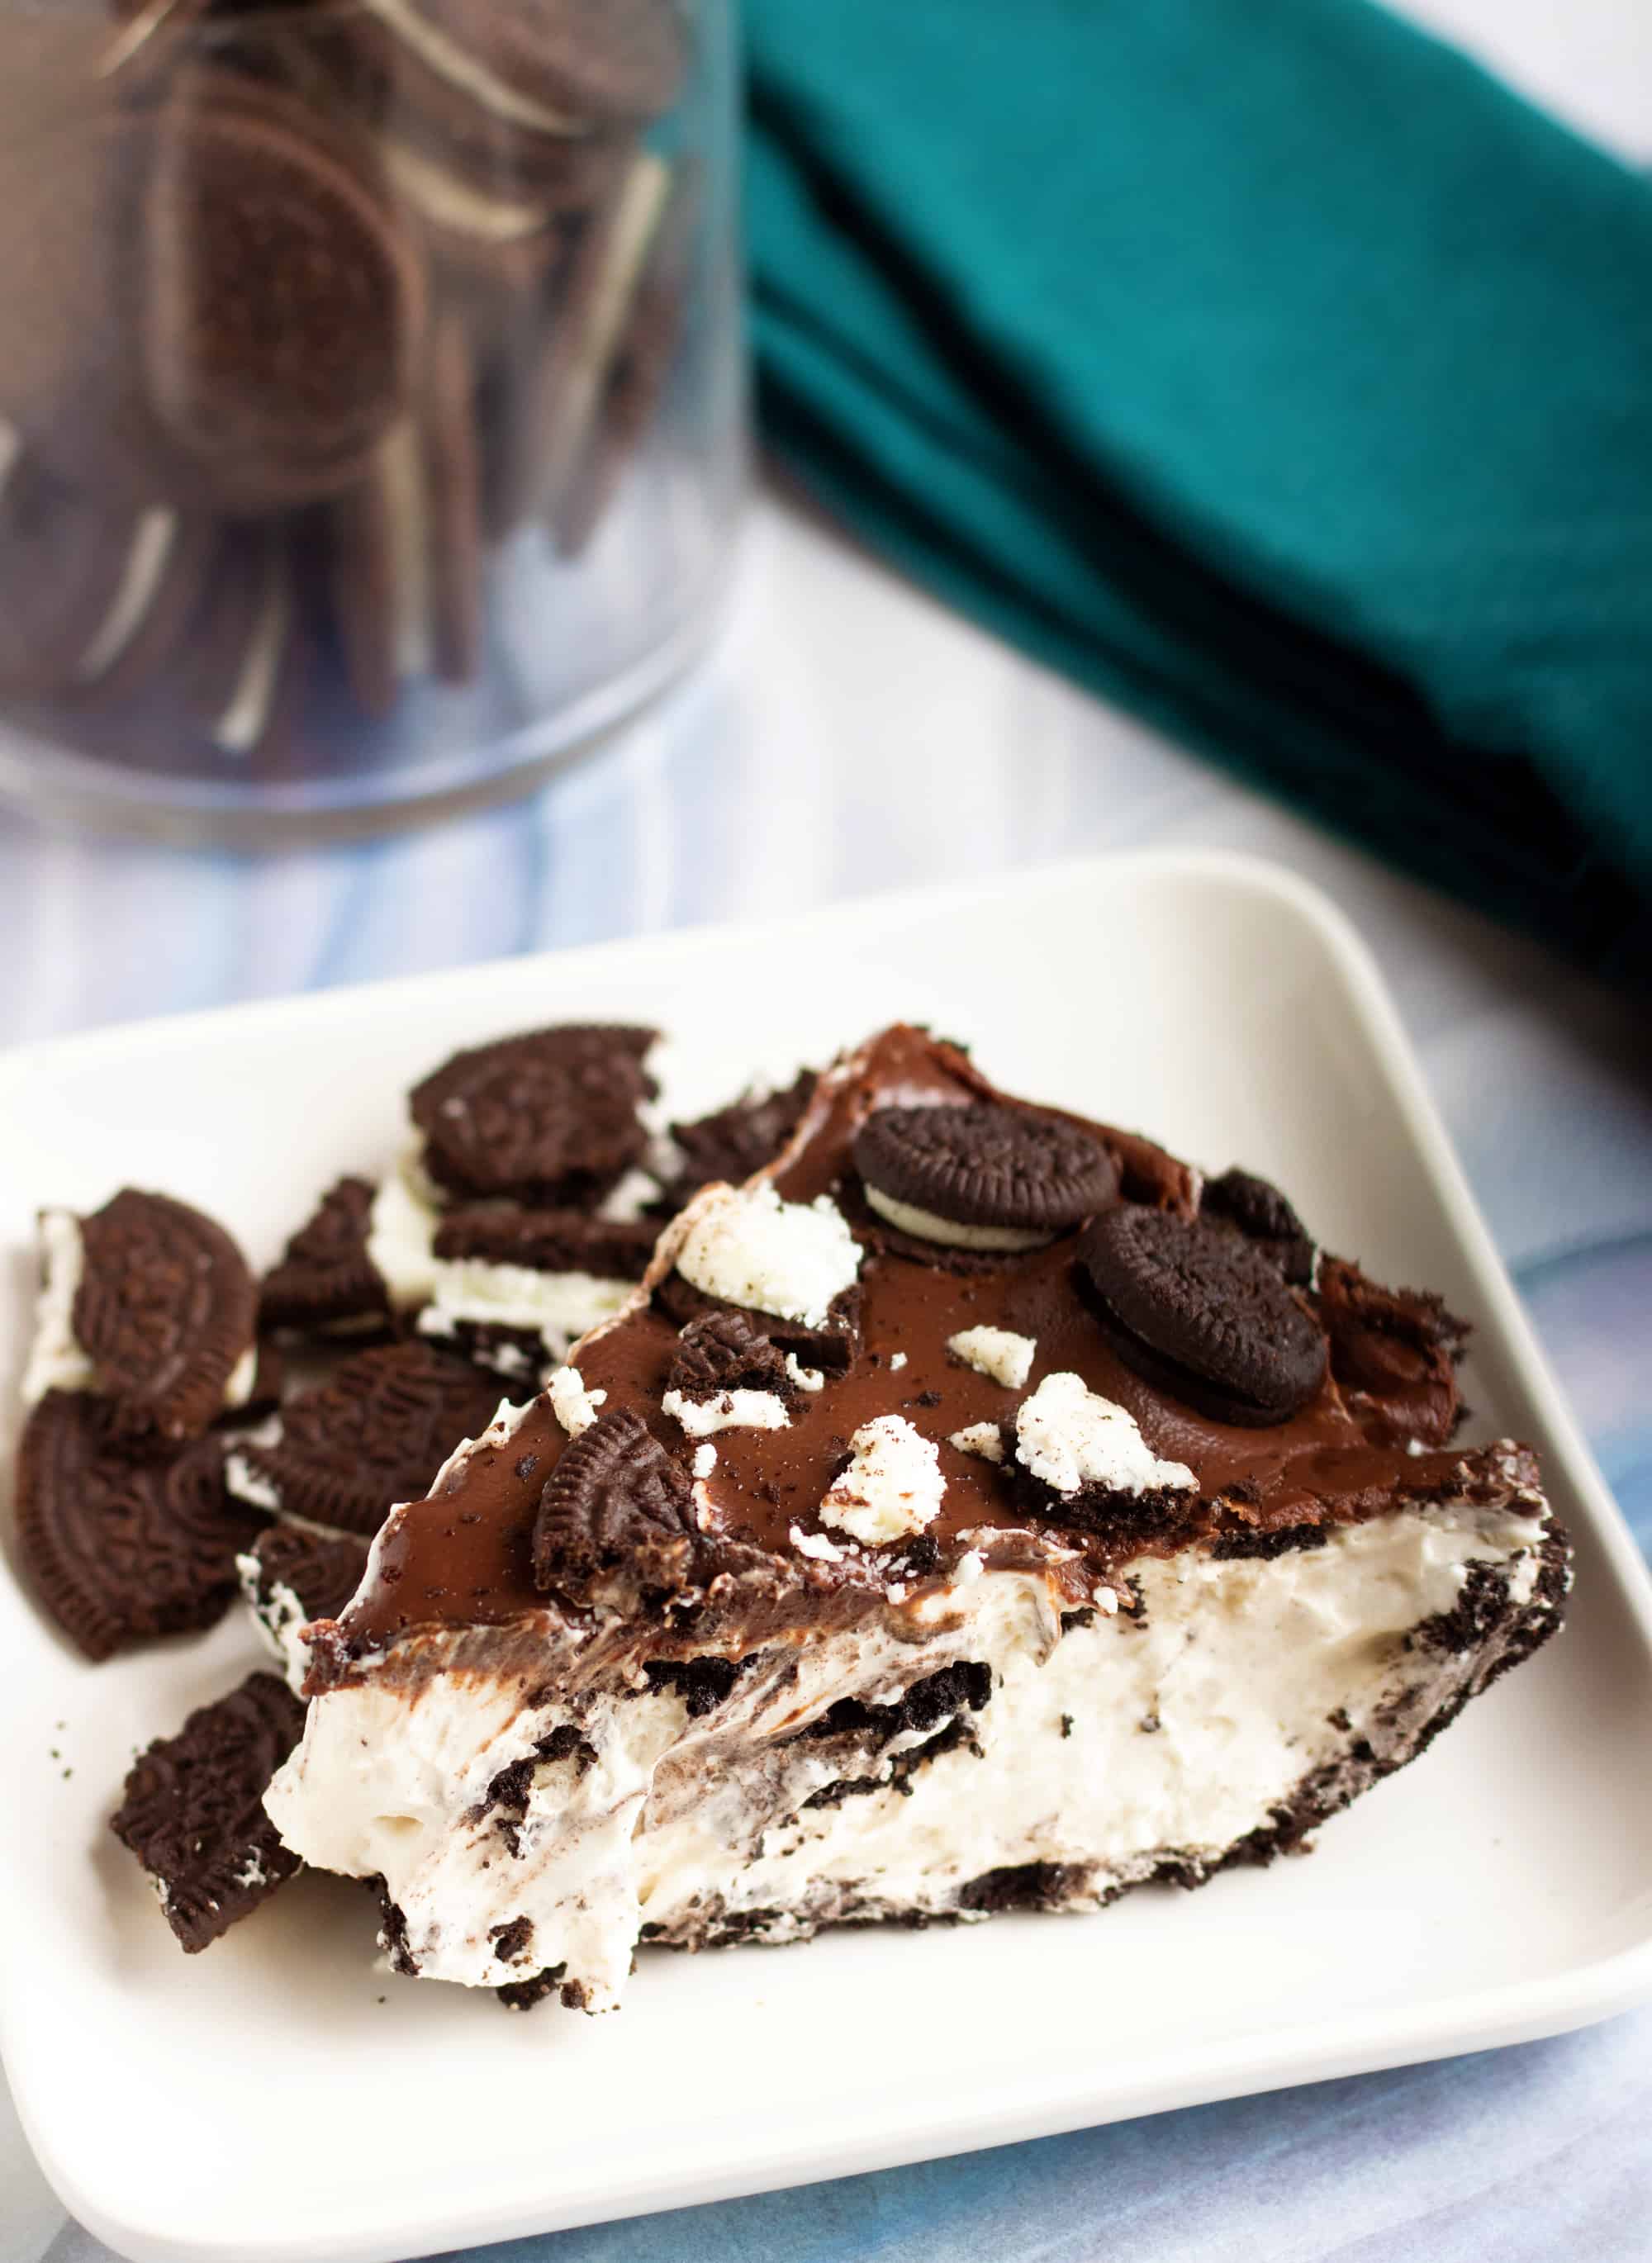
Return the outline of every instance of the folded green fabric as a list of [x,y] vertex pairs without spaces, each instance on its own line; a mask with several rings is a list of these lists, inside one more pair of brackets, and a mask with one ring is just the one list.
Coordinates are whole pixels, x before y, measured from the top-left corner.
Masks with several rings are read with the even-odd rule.
[[747,174],[761,405],[772,441],[862,535],[948,598],[1022,646],[1418,872],[1631,980],[1652,975],[1652,184],[1519,102],[1459,55],[1358,0],[748,0],[752,127]]

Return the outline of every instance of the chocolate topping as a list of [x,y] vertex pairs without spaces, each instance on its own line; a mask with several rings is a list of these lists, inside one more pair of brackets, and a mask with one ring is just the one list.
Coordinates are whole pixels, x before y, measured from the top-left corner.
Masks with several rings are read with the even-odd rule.
[[1272,1256],[1287,1281],[1305,1287],[1312,1277],[1315,1247],[1288,1199],[1268,1181],[1235,1167],[1205,1183],[1201,1193],[1200,1214],[1216,1217],[1231,1225]]
[[[707,1600],[646,1630],[647,1658],[698,1651],[743,1656],[786,1630],[885,1609],[884,1582],[898,1577],[913,1601],[940,1581],[967,1547],[992,1565],[1044,1571],[1064,1608],[1090,1607],[1098,1580],[1121,1588],[1131,1560],[1228,1535],[1321,1524],[1380,1514],[1404,1489],[1458,1484],[1465,1464],[1455,1453],[1411,1457],[1395,1447],[1378,1399],[1347,1402],[1323,1363],[1322,1337],[1269,1264],[1230,1228],[1207,1221],[1202,1233],[1267,1283],[1267,1310],[1283,1298],[1320,1344],[1320,1381],[1294,1413],[1264,1428],[1221,1419],[1145,1378],[1098,1325],[1072,1233],[978,1275],[871,1252],[861,1268],[858,1335],[800,1348],[798,1331],[760,1313],[745,1315],[755,1332],[827,1374],[804,1419],[778,1431],[732,1427],[718,1433],[716,1467],[699,1485],[694,1578]],[[547,1599],[530,1574],[530,1546],[545,1483],[569,1447],[556,1416],[540,1401],[503,1447],[484,1446],[461,1466],[444,1496],[402,1511],[380,1541],[375,1577],[344,1616],[322,1666],[322,1682],[349,1677],[351,1658],[422,1625],[496,1626],[524,1619],[525,1644]],[[1198,1480],[1173,1528],[1141,1515],[1094,1531],[1027,1506],[1013,1465],[996,1465],[950,1445],[953,1432],[1005,1419],[1004,1387],[949,1355],[950,1338],[978,1325],[1005,1328],[1036,1340],[1034,1377],[1068,1370],[1133,1416],[1155,1454],[1188,1464]],[[789,1536],[795,1522],[808,1529],[858,1427],[900,1413],[938,1445],[947,1491],[934,1521],[897,1565],[850,1554],[833,1563],[801,1558]],[[855,1133],[884,1100],[1006,1103],[960,1052],[911,1029],[893,1029],[822,1079],[772,1180],[786,1201],[810,1201],[843,1180]],[[687,1322],[730,1311],[668,1273],[648,1307],[593,1333],[578,1356],[585,1387],[605,1392],[605,1414],[627,1412],[674,1451],[684,1442],[659,1412]],[[1113,1155],[1129,1200],[1126,1214],[1176,1224],[1193,1216],[1196,1183],[1187,1168],[1141,1138],[1097,1124],[1080,1127]]]
[[534,1583],[542,1591],[554,1591],[576,1606],[634,1612],[650,1596],[670,1595],[685,1583],[698,1539],[692,1483],[634,1413],[621,1408],[601,1417],[568,1447],[541,1492],[531,1547]]
[[241,1449],[248,1465],[277,1490],[283,1510],[351,1532],[373,1535],[393,1504],[417,1497],[460,1442],[480,1435],[497,1410],[499,1381],[419,1340],[367,1350],[345,1360],[328,1381],[296,1396],[283,1407],[281,1435],[274,1445]]
[[112,1421],[120,1430],[178,1439],[201,1432],[221,1410],[232,1370],[254,1341],[257,1296],[252,1276],[231,1237],[210,1218],[172,1197],[125,1189],[79,1225],[84,1261],[72,1309],[74,1336],[94,1365],[97,1390],[109,1399]]
[[899,1106],[879,1109],[862,1126],[852,1143],[853,1163],[868,1187],[901,1204],[962,1225],[1054,1232],[1069,1228],[1116,1199],[1119,1175],[1105,1146],[1096,1136],[1067,1121],[1042,1117],[1024,1108],[982,1103],[951,1108]]
[[1217,1225],[1126,1205],[1095,1218],[1079,1240],[1079,1257],[1097,1298],[1098,1314],[1121,1358],[1148,1379],[1222,1421],[1264,1426],[1287,1420],[1315,1396],[1326,1371],[1326,1344],[1318,1325],[1263,1255]]
[[1460,1413],[1454,1368],[1471,1328],[1451,1312],[1436,1294],[1381,1287],[1349,1262],[1327,1255],[1321,1263],[1317,1289],[1318,1312],[1330,1337],[1331,1372],[1344,1390],[1374,1402],[1373,1412],[1386,1435],[1415,1436],[1442,1445],[1452,1435]]
[[204,1629],[220,1618],[235,1591],[235,1555],[249,1547],[265,1521],[260,1513],[230,1499],[224,1486],[222,1445],[212,1439],[146,1452],[112,1433],[105,1406],[91,1394],[51,1391],[34,1407],[23,1434],[17,1466],[18,1537],[21,1554],[51,1615],[89,1659],[102,1661],[134,1639]]
[[130,1770],[111,1827],[162,1888],[162,1909],[186,1953],[200,1952],[297,1871],[301,1859],[285,1847],[262,1805],[263,1793],[302,1734],[305,1708],[274,1674],[256,1672],[231,1694],[191,1714],[177,1736],[153,1743]]
[[637,1110],[656,1088],[641,1065],[657,1033],[625,1026],[569,1025],[550,1028],[460,1052],[413,1088],[409,1103],[412,1119],[425,1137],[425,1168],[440,1185],[460,1195],[511,1197],[550,1209],[597,1199],[643,1153],[647,1134]]
[[580,1272],[601,1278],[641,1280],[657,1238],[657,1225],[647,1221],[609,1221],[571,1209],[535,1210],[480,1204],[459,1206],[444,1212],[434,1239],[435,1255],[443,1260],[475,1260],[547,1272]]
[[260,1291],[260,1325],[272,1328],[324,1328],[351,1319],[389,1314],[385,1286],[366,1252],[375,1189],[366,1179],[349,1175],[338,1181],[322,1199],[312,1217],[287,1240],[282,1260],[264,1276]]

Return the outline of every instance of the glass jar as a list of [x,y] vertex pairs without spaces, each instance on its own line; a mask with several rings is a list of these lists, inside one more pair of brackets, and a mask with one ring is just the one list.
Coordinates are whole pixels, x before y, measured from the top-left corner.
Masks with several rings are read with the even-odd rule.
[[18,803],[178,838],[249,842],[364,828],[522,786],[625,718],[692,658],[714,618],[730,560],[746,463],[736,226],[733,0],[0,0],[0,793]]

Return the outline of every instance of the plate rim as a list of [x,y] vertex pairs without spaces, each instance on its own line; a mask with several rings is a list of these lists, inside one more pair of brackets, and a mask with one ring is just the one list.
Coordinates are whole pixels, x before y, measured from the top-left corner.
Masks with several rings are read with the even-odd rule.
[[[1300,2022],[1262,2035],[1169,2046],[1137,2067],[1127,2099],[1113,2083],[1076,2087],[1063,2064],[1041,2086],[1018,2079],[1013,2101],[995,2093],[960,2118],[954,2102],[908,2118],[887,2137],[844,2132],[808,2140],[764,2138],[732,2166],[642,2171],[609,2202],[600,2192],[476,2203],[417,2222],[406,2216],[322,2237],[308,2230],[254,2240],[193,2237],[185,2226],[107,2207],[34,2122],[5,1992],[0,1989],[0,2050],[25,2134],[50,2183],[77,2221],[121,2254],[161,2263],[375,2263],[802,2185],[1222,2099],[1530,2040],[1601,2021],[1652,1997],[1652,1911],[1643,1937],[1552,1973],[1436,1997],[1428,2006]],[[1385,978],[1356,926],[1322,889],[1288,868],[1241,850],[1149,847],[1039,862],[989,876],[860,895],[775,918],[724,921],[102,1026],[21,1045],[0,1057],[0,1095],[40,1073],[210,1041],[215,1033],[328,1023],[359,1014],[367,1001],[460,992],[505,969],[520,980],[536,968],[651,956],[665,945],[695,951],[786,936],[857,909],[888,922],[952,913],[1129,870],[1146,880],[1214,878],[1285,908],[1313,933],[1357,1011],[1359,1023],[1474,1282],[1479,1324],[1496,1339],[1546,1430],[1545,1444],[1581,1506],[1642,1649],[1652,1659],[1652,1578],[1536,1336],[1446,1132]]]

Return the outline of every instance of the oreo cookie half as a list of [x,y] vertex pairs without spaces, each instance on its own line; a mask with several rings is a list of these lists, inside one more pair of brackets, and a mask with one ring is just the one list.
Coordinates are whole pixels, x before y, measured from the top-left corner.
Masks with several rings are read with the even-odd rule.
[[598,1419],[565,1450],[543,1489],[532,1543],[534,1584],[543,1592],[556,1592],[577,1606],[635,1611],[651,1596],[663,1596],[680,1587],[690,1568],[698,1536],[691,1481],[633,1410],[617,1410]]
[[[77,1224],[79,1272],[69,1310],[69,1334],[86,1363],[88,1386],[108,1402],[109,1419],[118,1432],[178,1440],[200,1433],[228,1406],[245,1405],[254,1385],[257,1292],[251,1274],[232,1238],[209,1217],[171,1197],[127,1189]],[[65,1253],[48,1240],[48,1266]]]
[[208,1628],[221,1616],[235,1592],[235,1557],[250,1546],[265,1522],[261,1512],[228,1495],[222,1443],[205,1439],[164,1452],[140,1452],[111,1434],[104,1403],[90,1393],[49,1391],[29,1416],[18,1450],[16,1481],[18,1544],[41,1599],[58,1624],[88,1659],[100,1663],[133,1641]]
[[670,1124],[671,1138],[683,1159],[682,1168],[663,1191],[663,1207],[679,1210],[699,1187],[715,1181],[738,1185],[778,1155],[792,1135],[815,1092],[818,1073],[805,1067],[788,1087],[766,1093],[751,1093],[700,1118]]
[[967,1248],[1011,1252],[1040,1247],[1116,1200],[1118,1172],[1105,1149],[1084,1132],[1055,1119],[987,1102],[965,1105],[886,1108],[869,1116],[854,1139],[852,1155],[872,1210],[900,1230],[930,1241]]
[[389,1324],[388,1303],[384,1283],[366,1253],[375,1189],[369,1181],[351,1175],[340,1180],[325,1194],[312,1216],[287,1241],[281,1261],[265,1275],[259,1291],[259,1321],[263,1327],[307,1333],[352,1333]]
[[1289,1200],[1267,1180],[1235,1167],[1204,1183],[1200,1197],[1200,1214],[1216,1217],[1231,1225],[1274,1259],[1286,1280],[1305,1287],[1312,1278],[1316,1249]]
[[459,1053],[412,1089],[409,1111],[425,1140],[424,1162],[431,1178],[452,1193],[484,1197],[511,1197],[536,1207],[558,1208],[597,1201],[643,1154],[648,1135],[638,1109],[656,1089],[642,1065],[657,1033],[650,1030],[614,1025],[567,1025],[549,1028]]
[[300,1694],[310,1659],[301,1631],[311,1620],[337,1617],[356,1591],[366,1565],[370,1544],[352,1535],[329,1538],[296,1526],[277,1524],[260,1534],[251,1551],[237,1559],[243,1593],[261,1636],[280,1661],[288,1686]]
[[301,1868],[301,1859],[286,1847],[263,1807],[263,1793],[302,1734],[306,1710],[277,1676],[256,1672],[231,1694],[191,1714],[178,1735],[154,1742],[131,1768],[110,1827],[138,1859],[157,1888],[163,1912],[186,1953],[198,1953],[257,1905]]
[[1266,1256],[1221,1225],[1128,1204],[1095,1218],[1079,1240],[1078,1257],[1095,1295],[1097,1313],[1118,1356],[1134,1371],[1217,1421],[1260,1428],[1286,1421],[1315,1394],[1326,1373],[1325,1334]]
[[281,1412],[279,1438],[271,1445],[243,1444],[232,1455],[228,1479],[241,1497],[273,1511],[306,1517],[323,1525],[371,1536],[393,1505],[424,1496],[442,1464],[462,1440],[481,1435],[498,1409],[499,1382],[424,1342],[407,1342],[363,1351],[343,1363],[329,1380],[287,1400]]

